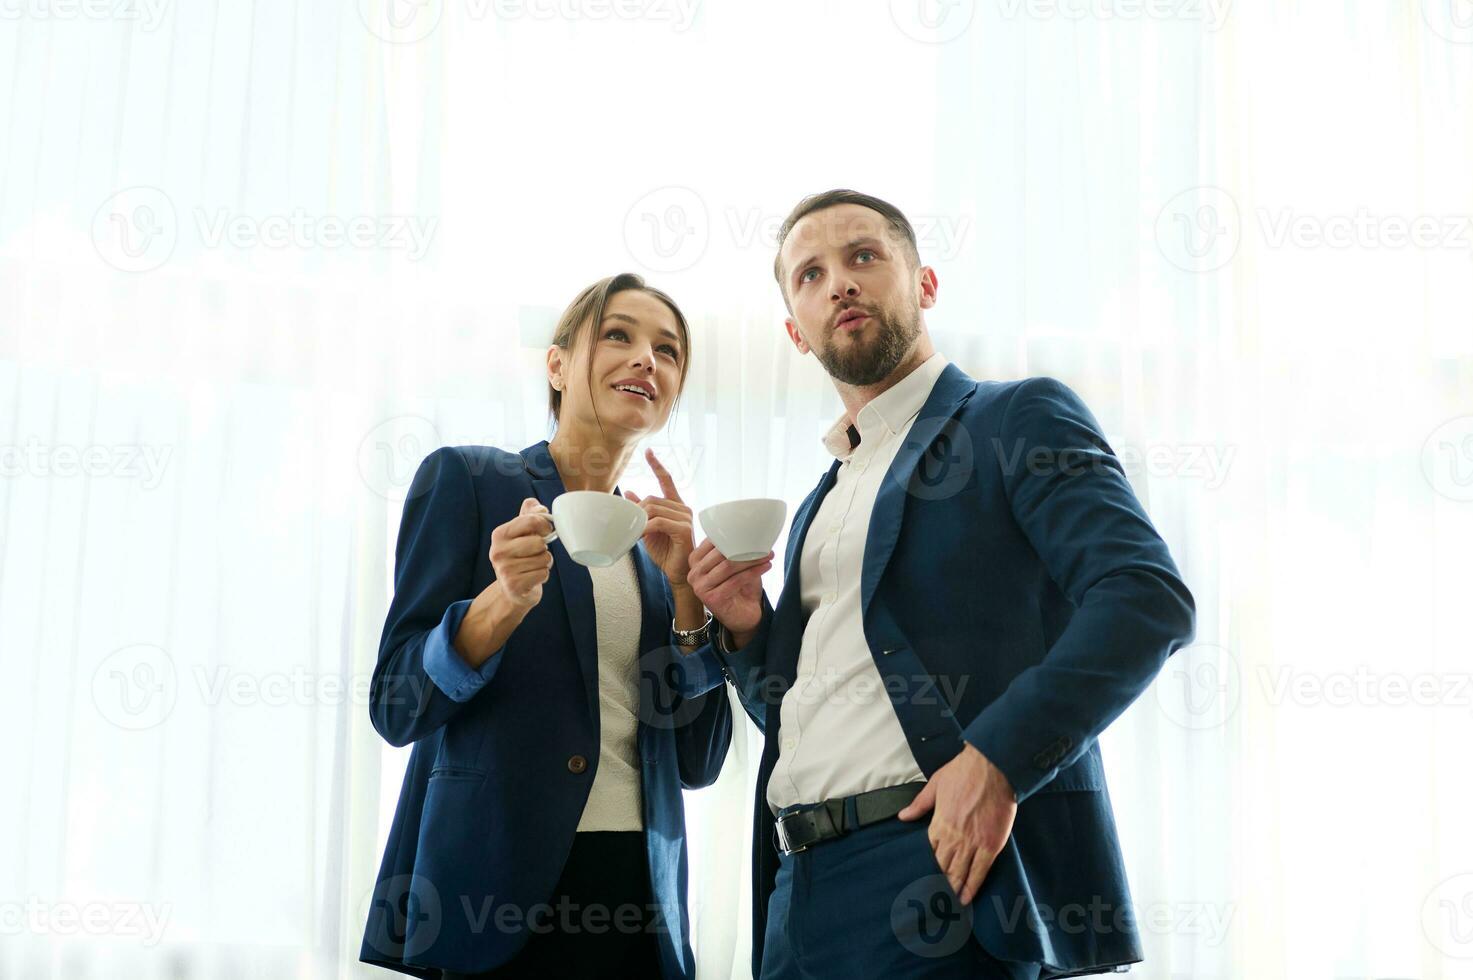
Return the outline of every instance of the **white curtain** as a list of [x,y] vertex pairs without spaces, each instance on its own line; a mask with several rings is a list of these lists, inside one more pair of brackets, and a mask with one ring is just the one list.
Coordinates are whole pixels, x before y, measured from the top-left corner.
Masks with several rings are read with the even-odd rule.
[[[802,499],[826,464],[818,436],[840,409],[824,374],[786,342],[771,266],[775,225],[803,193],[849,185],[892,200],[912,216],[941,290],[927,323],[942,352],[978,379],[1056,375],[1093,408],[1198,600],[1198,639],[1102,739],[1150,978],[1473,977],[1473,789],[1466,763],[1473,713],[1467,597],[1473,593],[1473,7],[1465,0],[1229,4],[1227,0],[902,0],[873,4],[674,0],[240,2],[0,0],[0,782],[0,977],[383,977],[356,962],[368,895],[406,760],[369,727],[364,694],[385,612],[401,501],[416,462],[438,444],[487,443],[517,449],[546,436],[541,356],[557,311],[593,278],[630,268],[671,292],[693,320],[693,371],[675,421],[654,442],[694,507],[748,494]],[[688,796],[695,942],[703,978],[748,975],[749,821],[758,737],[746,722],[717,785]]]

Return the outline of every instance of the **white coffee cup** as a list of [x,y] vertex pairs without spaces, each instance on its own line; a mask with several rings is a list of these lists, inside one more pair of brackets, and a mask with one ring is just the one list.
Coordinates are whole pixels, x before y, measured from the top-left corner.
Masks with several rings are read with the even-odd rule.
[[786,514],[786,505],[783,500],[772,498],[749,498],[720,503],[703,509],[698,515],[703,531],[723,556],[732,561],[748,561],[765,557],[772,548],[782,530]]
[[561,539],[571,558],[583,565],[593,567],[606,567],[616,562],[635,545],[643,533],[647,522],[646,512],[633,502],[621,496],[597,491],[568,491],[554,498],[550,514],[542,515],[553,524],[554,530],[542,538],[547,544]]

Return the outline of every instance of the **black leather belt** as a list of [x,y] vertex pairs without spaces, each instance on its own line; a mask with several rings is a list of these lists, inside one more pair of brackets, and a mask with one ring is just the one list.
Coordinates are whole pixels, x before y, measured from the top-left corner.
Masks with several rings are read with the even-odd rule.
[[898,786],[882,788],[846,797],[828,799],[819,803],[802,805],[786,811],[777,818],[775,831],[777,848],[784,854],[798,853],[822,842],[842,836],[858,828],[894,817],[916,797],[924,786],[925,782],[913,782]]

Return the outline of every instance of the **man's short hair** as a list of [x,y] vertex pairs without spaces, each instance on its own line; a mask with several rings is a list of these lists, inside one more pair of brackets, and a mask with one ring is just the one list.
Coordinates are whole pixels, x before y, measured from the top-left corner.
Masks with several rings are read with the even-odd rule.
[[777,251],[774,261],[774,274],[786,302],[787,294],[782,272],[781,251],[787,237],[798,222],[813,212],[844,204],[853,204],[878,212],[904,244],[914,267],[918,267],[920,263],[916,237],[912,225],[901,211],[893,205],[879,198],[849,189],[835,189],[804,197],[794,208],[780,226],[778,234]]

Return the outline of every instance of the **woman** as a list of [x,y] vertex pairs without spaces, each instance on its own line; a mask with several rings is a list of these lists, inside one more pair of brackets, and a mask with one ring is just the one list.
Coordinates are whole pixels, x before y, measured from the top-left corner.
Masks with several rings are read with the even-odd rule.
[[642,541],[610,568],[588,568],[571,561],[560,540],[547,545],[547,506],[565,490],[612,491],[640,440],[663,428],[688,372],[690,333],[674,301],[631,273],[600,280],[580,293],[559,321],[546,363],[554,437],[514,454],[489,447],[442,448],[423,461],[410,489],[397,546],[395,588],[370,689],[375,729],[393,745],[414,745],[373,898],[361,959],[422,977],[693,977],[685,897],[687,869],[681,789],[709,785],[727,754],[732,722],[724,687],[684,699],[670,682],[681,658],[702,644],[709,619],[686,582],[693,542],[691,513],[653,453],[646,453],[664,496],[628,495],[649,517]]

